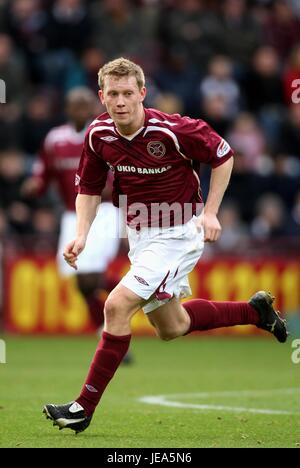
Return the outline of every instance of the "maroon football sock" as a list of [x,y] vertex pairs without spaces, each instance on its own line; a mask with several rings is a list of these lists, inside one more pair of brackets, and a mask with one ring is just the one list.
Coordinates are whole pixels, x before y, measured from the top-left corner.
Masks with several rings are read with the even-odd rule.
[[182,304],[190,316],[191,322],[188,332],[207,330],[221,327],[225,327],[237,325],[251,324],[256,325],[259,321],[259,316],[256,310],[246,302],[217,302],[200,299],[195,299]]
[[87,416],[90,416],[94,411],[99,402],[102,395],[106,387],[110,381],[126,353],[127,353],[131,337],[131,335],[119,336],[112,335],[106,332],[103,332],[102,337],[95,354],[86,380],[80,395],[76,400],[84,409]]

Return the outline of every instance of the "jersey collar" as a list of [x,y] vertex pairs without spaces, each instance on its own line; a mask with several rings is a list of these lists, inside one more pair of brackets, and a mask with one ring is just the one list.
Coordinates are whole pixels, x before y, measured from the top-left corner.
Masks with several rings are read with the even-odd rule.
[[134,133],[130,135],[125,135],[121,134],[114,123],[114,127],[117,133],[123,138],[129,141],[131,141],[142,132],[142,130],[146,128],[148,124],[149,118],[149,114],[148,109],[144,108],[145,118],[144,123],[145,124]]

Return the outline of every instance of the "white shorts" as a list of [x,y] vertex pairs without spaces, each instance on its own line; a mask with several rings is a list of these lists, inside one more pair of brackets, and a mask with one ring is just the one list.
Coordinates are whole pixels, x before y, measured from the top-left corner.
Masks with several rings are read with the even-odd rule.
[[114,207],[112,203],[102,202],[99,211],[91,227],[85,248],[82,253],[78,256],[78,263],[77,261],[78,270],[76,271],[67,264],[62,256],[67,243],[74,239],[76,231],[76,213],[70,211],[63,214],[61,222],[61,228],[58,246],[58,252],[57,256],[59,272],[63,276],[69,276],[82,273],[92,273],[103,272],[116,255],[118,251],[120,243],[119,228],[119,217],[121,213],[118,208]]
[[122,279],[120,283],[145,300],[151,299],[143,308],[144,313],[148,313],[156,309],[170,300],[174,296],[180,298],[187,297],[192,294],[188,279],[188,275],[193,269],[201,256],[204,246],[204,241],[203,230],[199,232],[195,223],[196,219],[195,217],[186,224],[168,228],[143,228],[139,231],[128,228],[128,237],[130,248],[128,255],[131,263],[131,267],[129,271]]

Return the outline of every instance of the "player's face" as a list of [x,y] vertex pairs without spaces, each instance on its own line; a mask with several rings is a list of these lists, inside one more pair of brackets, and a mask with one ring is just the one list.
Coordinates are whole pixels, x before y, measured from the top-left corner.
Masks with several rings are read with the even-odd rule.
[[142,126],[144,117],[143,104],[142,106],[146,93],[145,87],[139,90],[135,76],[126,76],[122,77],[110,76],[106,76],[104,82],[104,89],[99,91],[99,96],[101,101],[106,107],[109,114],[119,129],[124,131],[127,133],[132,131],[132,133]]

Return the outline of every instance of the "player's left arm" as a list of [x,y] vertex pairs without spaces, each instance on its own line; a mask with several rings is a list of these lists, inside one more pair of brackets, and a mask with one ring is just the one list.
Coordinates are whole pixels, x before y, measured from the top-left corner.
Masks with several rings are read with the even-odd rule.
[[213,242],[217,240],[221,233],[221,226],[217,217],[219,208],[230,179],[233,165],[233,151],[228,143],[204,121],[200,119],[197,120],[186,117],[182,117],[177,133],[180,146],[184,155],[196,161],[210,165],[212,169],[211,174],[209,193],[203,210],[198,220],[198,226],[204,227],[204,240],[207,242]]
[[213,168],[211,174],[209,191],[204,208],[198,220],[198,225],[202,226],[204,230],[204,242],[214,242],[220,237],[221,231],[221,226],[217,216],[224,194],[229,183],[230,178],[233,166],[233,157],[229,158],[223,164]]

